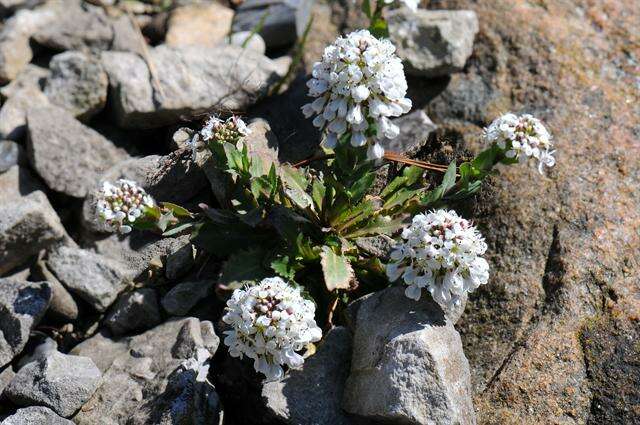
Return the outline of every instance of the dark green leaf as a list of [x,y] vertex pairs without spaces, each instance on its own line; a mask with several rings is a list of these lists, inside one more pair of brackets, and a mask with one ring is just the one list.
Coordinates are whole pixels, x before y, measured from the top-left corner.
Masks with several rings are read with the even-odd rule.
[[322,251],[320,255],[321,259],[321,265],[326,287],[331,292],[337,289],[349,289],[355,277],[350,263],[347,258],[334,252],[329,246],[323,246]]
[[263,265],[263,261],[265,254],[260,248],[250,248],[252,249],[238,251],[230,256],[228,260],[223,264],[219,279],[219,283],[226,286],[230,289],[236,289],[248,284],[257,282],[266,277],[270,274]]

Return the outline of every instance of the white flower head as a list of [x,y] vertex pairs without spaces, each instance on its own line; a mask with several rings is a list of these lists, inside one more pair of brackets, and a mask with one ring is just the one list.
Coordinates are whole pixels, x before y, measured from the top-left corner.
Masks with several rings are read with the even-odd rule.
[[155,206],[155,202],[151,196],[147,194],[145,190],[131,180],[119,179],[113,184],[109,182],[104,182],[98,196],[97,205],[97,210],[100,220],[105,223],[109,230],[121,233],[129,233],[132,229],[133,223],[145,214],[145,207],[151,207]]
[[[418,8],[419,0],[399,0],[400,3],[411,10],[411,11],[416,12]],[[396,0],[384,0],[385,4],[391,4]]]
[[552,137],[540,120],[528,114],[517,116],[511,113],[507,113],[492,122],[488,127],[484,129],[483,138],[487,143],[496,145],[505,151],[505,156],[509,158],[514,158],[522,162],[526,162],[530,157],[538,161],[538,170],[542,174],[545,167],[553,167],[555,162]]
[[240,140],[252,132],[240,117],[233,115],[226,120],[221,119],[215,115],[210,115],[202,129],[194,135],[188,144],[192,150],[194,159],[201,141],[219,143],[227,142],[235,145]]
[[309,96],[317,98],[302,107],[303,114],[308,118],[315,115],[313,124],[325,132],[324,146],[333,148],[341,136],[348,134],[350,142],[354,147],[368,145],[368,159],[380,159],[384,153],[380,140],[386,138],[390,139],[398,136],[399,128],[389,120],[389,117],[396,117],[408,112],[411,108],[411,101],[406,97],[407,85],[401,60],[397,57],[393,44],[387,39],[380,40],[371,35],[368,30],[358,30],[338,39],[331,45],[325,48],[321,61],[314,63],[312,77],[307,83]]
[[414,217],[411,225],[402,232],[402,241],[395,246],[390,256],[392,261],[386,267],[387,275],[392,282],[401,277],[406,287],[405,294],[410,298],[417,300],[421,297],[423,287],[428,290],[436,302],[446,309],[459,304],[461,297],[467,292],[471,292],[489,280],[489,264],[480,256],[485,253],[487,246],[478,230],[467,220],[457,215],[455,211],[438,210],[423,214],[419,214]]
[[227,303],[227,311],[222,320],[232,328],[224,332],[226,336],[224,342],[229,348],[230,356],[238,357],[246,356],[254,360],[254,369],[265,375],[267,380],[280,380],[284,375],[283,365],[293,368],[300,368],[305,360],[298,352],[302,350],[310,343],[320,341],[323,332],[316,324],[314,317],[315,307],[312,302],[303,298],[299,289],[291,286],[278,277],[264,279],[256,285],[243,289],[236,289]]

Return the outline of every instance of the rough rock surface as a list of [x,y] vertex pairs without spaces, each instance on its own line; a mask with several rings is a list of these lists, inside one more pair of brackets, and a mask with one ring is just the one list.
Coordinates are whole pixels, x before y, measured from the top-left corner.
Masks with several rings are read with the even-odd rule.
[[33,425],[37,424],[44,425],[73,425],[73,422],[60,416],[48,407],[36,406],[19,409],[12,415],[0,422],[1,425]]
[[27,64],[21,71],[15,79],[14,79],[8,84],[0,88],[0,97],[7,99],[12,97],[24,89],[29,88],[42,89],[46,80],[50,74],[49,70],[33,64]]
[[39,259],[31,269],[31,279],[35,278],[40,280],[47,281],[51,288],[52,292],[51,302],[47,311],[47,315],[57,320],[68,321],[73,321],[78,318],[79,310],[78,306],[75,300],[69,292],[49,270],[43,260]]
[[210,48],[194,46],[179,47],[159,46],[150,51],[149,56],[154,65],[157,81],[151,77],[148,66],[142,58],[131,53],[115,52],[102,53],[102,61],[109,77],[114,113],[119,126],[130,128],[150,128],[178,122],[183,117],[211,109],[218,110],[243,110],[265,94],[269,88],[279,80],[278,66],[265,56],[235,46],[224,45]]
[[6,395],[15,403],[22,406],[37,405],[43,405],[51,409],[61,416],[68,417],[78,410],[94,393],[100,381],[101,373],[90,358],[86,357],[68,355],[55,351],[47,356],[26,365],[17,373],[5,391]]
[[4,172],[0,174],[0,193],[2,193],[2,199],[7,202],[11,200],[19,199],[24,196],[37,190],[43,190],[44,188],[27,169],[18,165],[14,165]]
[[108,80],[107,76],[101,65],[100,61],[94,57],[75,51],[68,51],[54,56],[49,63],[51,74],[46,83],[44,91],[50,102],[65,109],[80,120],[86,121],[102,110],[106,103],[107,98]]
[[213,289],[215,282],[211,281],[194,281],[181,283],[175,286],[162,298],[161,303],[164,309],[170,314],[176,316],[184,316],[200,301],[213,293]]
[[410,156],[414,156],[427,142],[430,135],[434,132],[437,127],[425,113],[423,110],[417,110],[392,121],[400,127],[400,133],[395,139],[384,139],[382,144],[385,149]]
[[51,296],[51,289],[47,283],[22,282],[9,279],[0,279],[0,368],[11,361],[16,355],[20,353],[26,344],[31,330],[40,321],[47,309]]
[[45,106],[49,104],[48,98],[39,88],[33,87],[26,87],[19,91],[5,102],[0,110],[0,138],[18,141],[22,140],[26,132],[27,112],[30,108]]
[[105,324],[111,331],[113,335],[118,336],[127,333],[137,331],[143,331],[158,325],[161,321],[161,315],[157,295],[154,289],[150,288],[142,288],[132,292],[122,295],[113,306],[105,319]]
[[256,52],[260,54],[265,54],[266,50],[266,44],[263,38],[257,33],[253,33],[250,31],[240,31],[232,33],[229,37],[229,42],[230,44],[242,47],[242,45],[246,43],[245,48]]
[[[64,241],[67,236],[58,216],[51,206],[45,194],[39,190],[5,204],[0,204],[0,274],[3,274],[36,254],[41,250],[50,247],[55,243]],[[20,181],[18,191],[24,189]],[[14,176],[21,178],[20,174],[16,172]],[[0,175],[5,176],[12,171]],[[15,167],[17,172],[20,167]]]
[[103,312],[113,303],[119,294],[135,276],[127,266],[123,263],[87,250],[72,247],[60,246],[49,254],[47,261],[47,266],[64,285],[83,299],[98,311]]
[[351,370],[345,386],[342,406],[348,412],[370,420],[412,424],[439,423],[475,424],[468,362],[463,353],[460,336],[442,310],[430,297],[424,297],[418,302],[408,299],[402,287],[392,287],[359,300],[356,313]]
[[213,47],[221,43],[231,30],[231,26],[234,14],[233,10],[220,4],[211,2],[213,3],[196,3],[175,8],[171,13],[167,23],[168,28],[165,38],[165,44],[172,46],[179,46],[196,45],[200,46]]
[[3,173],[7,171],[12,167],[21,163],[23,164],[19,164],[24,166],[25,154],[21,146],[14,142],[9,140],[0,141],[0,173]]
[[28,138],[27,151],[31,164],[51,189],[76,197],[82,198],[102,173],[119,161],[127,157],[124,151],[115,147],[111,142],[92,129],[81,124],[69,113],[59,107],[43,107],[29,110],[27,116]]

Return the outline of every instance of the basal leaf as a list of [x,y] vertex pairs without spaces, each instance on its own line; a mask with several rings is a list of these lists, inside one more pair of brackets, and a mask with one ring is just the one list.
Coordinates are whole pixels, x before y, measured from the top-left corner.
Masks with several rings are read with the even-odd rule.
[[349,289],[355,277],[352,266],[347,258],[341,255],[336,254],[329,246],[323,246],[322,251],[320,255],[321,259],[321,265],[326,287],[331,292],[337,289]]
[[252,249],[238,251],[231,255],[223,264],[219,278],[219,283],[226,286],[230,289],[237,289],[247,284],[251,284],[269,276],[269,272],[262,263],[265,255],[264,251],[259,248],[250,248]]

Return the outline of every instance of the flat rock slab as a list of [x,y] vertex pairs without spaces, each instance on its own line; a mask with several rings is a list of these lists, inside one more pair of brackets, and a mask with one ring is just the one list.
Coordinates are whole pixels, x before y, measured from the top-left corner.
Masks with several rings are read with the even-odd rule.
[[101,372],[90,358],[63,354],[54,350],[46,356],[26,365],[19,371],[5,390],[5,394],[15,403],[21,406],[38,405],[43,405],[51,409],[61,416],[68,417],[74,413],[92,396],[99,384],[101,377]]
[[74,425],[72,421],[61,417],[52,410],[46,407],[40,406],[33,406],[19,409],[12,415],[3,420],[0,425],[34,425],[38,424],[43,425]]
[[275,62],[264,56],[237,46],[223,45],[216,47],[201,47],[195,46],[173,47],[162,45],[150,50],[149,55],[157,77],[158,87],[155,87],[147,64],[139,55],[122,52],[103,52],[102,63],[108,75],[115,117],[119,125],[126,128],[151,128],[168,125],[178,122],[184,117],[210,110],[229,110],[240,111],[245,109],[267,93],[268,89],[281,78],[281,70]]
[[28,133],[27,154],[32,165],[50,188],[74,197],[83,198],[101,174],[116,163],[128,157],[124,151],[114,146],[111,142],[95,131],[79,122],[68,112],[61,108],[51,106],[31,109],[27,112],[27,125]]
[[46,311],[51,298],[51,290],[47,282],[23,282],[10,279],[0,279],[0,368],[12,361],[14,357],[22,351],[28,340],[32,329],[41,319]]

